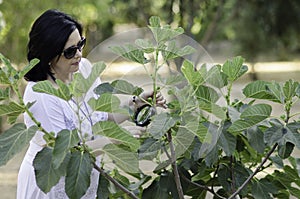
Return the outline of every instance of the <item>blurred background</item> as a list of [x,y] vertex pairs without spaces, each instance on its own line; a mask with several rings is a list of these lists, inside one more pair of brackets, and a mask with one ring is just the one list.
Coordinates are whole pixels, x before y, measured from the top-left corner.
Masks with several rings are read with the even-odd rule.
[[28,33],[32,23],[45,9],[55,8],[70,14],[80,21],[84,26],[88,44],[85,52],[89,52],[93,47],[113,35],[130,28],[146,27],[150,16],[155,15],[160,17],[163,23],[170,24],[175,27],[179,26],[185,28],[185,34],[197,41],[210,53],[218,55],[220,59],[238,55],[244,56],[247,62],[253,63],[261,61],[298,61],[300,50],[300,0],[294,0],[174,0],[58,0],[44,1],[36,0],[0,0],[0,51],[14,63],[19,64],[26,62],[26,45],[28,41]]
[[[199,43],[215,61],[222,63],[227,59],[239,55],[244,57],[251,68],[251,74],[235,87],[236,96],[246,82],[258,79],[275,80],[284,81],[290,78],[300,81],[300,0],[294,0],[63,0],[42,1],[38,0],[0,0],[0,52],[18,67],[22,67],[27,64],[26,55],[26,47],[28,40],[28,35],[33,21],[46,10],[52,8],[58,9],[69,14],[79,20],[84,26],[84,34],[87,38],[87,45],[84,52],[85,56],[100,43],[117,34],[130,29],[147,27],[148,19],[154,15],[159,16],[163,24],[170,24],[171,26],[184,28],[185,34]],[[17,172],[25,152],[21,152],[5,166],[0,168],[0,198],[8,199],[15,198]]]

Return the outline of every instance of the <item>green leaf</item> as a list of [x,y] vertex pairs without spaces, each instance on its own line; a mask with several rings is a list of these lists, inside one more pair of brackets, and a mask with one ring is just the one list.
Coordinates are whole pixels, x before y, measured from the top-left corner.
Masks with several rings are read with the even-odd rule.
[[249,106],[241,113],[240,118],[242,118],[238,120],[234,122],[233,122],[232,126],[230,126],[228,130],[231,132],[239,132],[247,129],[259,123],[270,116],[272,109],[272,108],[270,105],[266,104],[255,104],[257,105]]
[[44,93],[56,96],[62,99],[67,101],[71,99],[71,95],[69,89],[66,93],[66,87],[63,85],[65,85],[61,80],[57,80],[58,85],[60,85],[61,86],[57,89],[55,89],[53,85],[52,85],[50,81],[46,80],[45,81],[41,81],[36,83],[33,87],[33,90],[36,92]]
[[76,151],[72,153],[71,154],[71,155],[68,166],[65,181],[65,189],[68,196],[73,199],[79,199],[85,194],[87,190],[90,185],[90,176],[93,168],[92,161],[90,154],[86,152]]
[[[192,152],[187,150],[189,150],[190,145],[193,143],[195,135],[192,132],[188,131],[187,132],[185,128],[179,128],[177,132],[176,136],[173,137],[175,147],[175,151],[176,157],[180,157],[180,155],[181,155],[188,151],[189,153],[191,153]],[[188,128],[190,127],[188,126],[187,126]]]
[[21,105],[16,103],[12,101],[8,104],[0,104],[0,116],[15,114],[19,114],[18,115],[24,112],[25,111],[25,107],[21,106]]
[[243,66],[244,59],[242,57],[238,56],[239,57],[235,57],[231,60],[227,60],[224,64],[222,68],[223,72],[227,75],[228,79],[228,80],[232,81],[232,82],[236,80],[248,71],[248,67],[244,65]]
[[97,199],[108,199],[109,197],[110,192],[109,189],[109,182],[103,175],[99,175],[98,185],[97,194]]
[[280,103],[280,100],[277,99],[276,96],[275,96],[267,90],[269,84],[270,86],[271,84],[272,83],[261,80],[257,80],[257,81],[252,82],[246,85],[247,86],[243,89],[243,93],[246,97],[251,98],[260,99],[264,99],[272,101],[279,103]]
[[123,80],[116,80],[111,83],[112,84],[107,83],[103,83],[98,86],[94,89],[94,92],[99,95],[103,94],[104,93],[120,94],[133,95],[140,95],[143,91],[143,89],[139,87],[135,86],[127,81]]
[[143,39],[137,39],[135,42],[135,44],[141,48],[146,52],[144,53],[153,53],[155,49],[153,43],[150,42],[150,41]]
[[8,99],[10,94],[10,88],[8,87],[4,89],[0,89],[0,101]]
[[283,87],[283,92],[286,99],[291,100],[292,98],[292,97],[296,96],[297,93],[296,92],[299,86],[299,83],[297,82],[292,81],[294,80],[290,80],[286,81]]
[[224,132],[223,130],[220,136],[218,141],[219,145],[220,145],[227,156],[229,156],[233,155],[234,152],[236,148],[237,141],[235,136],[225,130]]
[[284,145],[279,145],[278,148],[278,153],[279,157],[283,158],[281,159],[285,159],[289,157],[290,157],[291,153],[293,152],[294,148],[295,145],[289,142],[288,142]]
[[137,154],[123,149],[113,144],[109,144],[104,146],[103,150],[105,153],[107,155],[112,159],[119,168],[126,172],[131,173],[138,173],[140,172],[139,168],[138,157],[137,159]]
[[108,93],[105,93],[99,96],[101,97],[97,98],[99,99],[91,98],[88,102],[89,105],[93,110],[98,111],[113,113],[119,113],[128,114],[128,111],[120,108],[120,102],[119,98],[115,96]]
[[140,147],[138,151],[139,159],[142,159],[151,160],[155,158],[160,150],[161,150],[161,146],[162,144],[160,140],[157,140],[150,137],[151,138],[147,138]]
[[180,27],[173,29],[168,25],[166,25],[162,27],[155,27],[149,26],[149,27],[152,32],[155,39],[158,44],[160,44],[164,42],[169,41],[180,35],[184,33],[184,29]]
[[211,113],[213,114],[217,117],[223,120],[226,118],[226,111],[221,107],[215,103],[204,101],[198,101],[198,103],[200,110],[205,111],[209,113]]
[[0,166],[4,165],[16,154],[20,152],[29,142],[36,132],[38,127],[34,126],[33,126],[27,129],[24,123],[18,123],[16,124],[15,124],[7,130],[0,134]]
[[110,48],[114,53],[127,59],[131,61],[136,62],[141,64],[145,64],[148,62],[144,56],[144,52],[140,49],[139,49],[135,46],[131,44],[126,44],[123,46],[111,46]]
[[252,196],[253,194],[254,198],[266,199],[270,199],[274,198],[269,194],[274,194],[278,191],[277,190],[273,183],[266,180],[267,179],[262,179],[258,181],[255,181],[252,186]]
[[106,67],[107,66],[103,63],[105,62],[98,62],[92,65],[94,66],[91,69],[91,71],[88,77],[84,78],[82,74],[80,73],[75,73],[74,75],[74,79],[71,84],[71,86],[73,89],[73,90],[72,94],[77,97],[79,97],[87,93],[88,91],[92,86],[96,80],[104,70]]
[[139,148],[139,144],[138,140],[131,135],[128,131],[122,128],[114,122],[110,121],[103,121],[96,123],[93,127],[93,132],[96,134],[105,136],[123,143],[124,144],[128,146],[133,150],[135,151]]
[[181,69],[186,79],[188,80],[189,84],[195,87],[197,87],[204,83],[204,79],[201,74],[197,71],[195,71],[195,69],[192,63],[186,60],[184,60],[183,65]]
[[272,83],[266,86],[269,93],[271,93],[277,100],[278,101],[283,104],[285,103],[284,95],[282,91],[282,88],[280,84],[276,82],[272,82]]
[[247,137],[250,144],[257,152],[262,153],[264,152],[266,146],[264,140],[264,133],[257,127],[252,127],[254,128],[249,128],[247,131]]
[[219,98],[219,96],[217,92],[212,88],[207,86],[201,85],[199,86],[195,89],[196,93],[195,91],[195,96],[199,99],[206,101],[204,102],[212,103],[216,103],[216,102]]
[[45,147],[39,152],[38,152],[33,162],[34,170],[35,168],[35,173],[36,181],[38,186],[44,193],[48,193],[51,189],[52,187],[58,183],[60,178],[66,174],[66,170],[69,160],[69,156],[66,156],[66,157],[64,161],[60,166],[58,169],[54,169],[51,163],[52,159],[52,154],[53,150],[51,148]]
[[40,62],[38,59],[32,59],[29,63],[29,64],[24,67],[23,70],[22,69],[19,73],[19,79],[23,78],[25,75],[26,74],[36,65]]
[[222,71],[221,73],[221,67],[220,65],[216,65],[211,68],[210,69],[205,76],[205,81],[210,84],[218,88],[222,88],[228,84],[226,76]]
[[53,156],[52,160],[53,168],[56,169],[61,165],[66,156],[69,152],[70,148],[74,147],[74,146],[78,145],[79,141],[80,141],[77,130],[69,131],[71,130],[64,129],[58,133],[56,138],[55,140],[55,144],[53,152]]
[[166,113],[162,113],[153,117],[153,121],[152,121],[150,126],[149,129],[149,133],[156,139],[160,139],[169,129],[175,125],[178,120],[178,119],[172,117],[170,114]]
[[160,27],[160,18],[157,16],[151,16],[149,20],[149,25],[152,27]]
[[170,41],[164,49],[160,49],[164,58],[165,61],[179,57],[183,57],[183,56],[191,54],[195,52],[195,50],[194,48],[190,46],[178,47],[176,46],[176,42],[174,41]]

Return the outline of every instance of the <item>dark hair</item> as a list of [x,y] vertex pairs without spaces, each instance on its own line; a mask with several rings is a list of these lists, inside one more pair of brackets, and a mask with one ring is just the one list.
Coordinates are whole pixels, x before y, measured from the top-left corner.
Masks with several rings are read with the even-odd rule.
[[30,81],[39,81],[46,80],[49,73],[51,73],[50,68],[49,62],[57,56],[60,56],[67,41],[71,33],[77,28],[82,37],[82,26],[78,22],[68,15],[64,13],[57,10],[47,10],[39,17],[36,20],[32,26],[29,36],[27,59],[30,61],[35,58],[39,59],[41,61],[31,69],[25,76],[25,80]]

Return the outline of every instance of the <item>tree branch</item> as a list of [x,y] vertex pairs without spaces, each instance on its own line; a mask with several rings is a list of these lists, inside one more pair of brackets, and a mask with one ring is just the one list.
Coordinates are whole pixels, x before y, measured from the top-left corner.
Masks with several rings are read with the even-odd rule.
[[260,170],[271,155],[275,150],[277,148],[278,144],[276,143],[268,153],[261,163],[258,166],[254,171],[245,181],[229,198],[227,199],[234,199],[237,194],[238,196],[238,194],[250,181]]
[[184,196],[181,184],[180,177],[179,175],[177,166],[176,161],[176,156],[174,146],[173,144],[171,132],[169,132],[168,131],[167,136],[169,142],[171,154],[171,160],[174,176],[177,189],[178,193],[180,199],[184,199]]
[[106,173],[104,169],[101,168],[94,163],[93,164],[95,169],[100,172],[100,174],[104,176],[104,177],[110,181],[117,187],[120,189],[130,197],[134,199],[140,199],[137,196],[126,188],[116,180]]

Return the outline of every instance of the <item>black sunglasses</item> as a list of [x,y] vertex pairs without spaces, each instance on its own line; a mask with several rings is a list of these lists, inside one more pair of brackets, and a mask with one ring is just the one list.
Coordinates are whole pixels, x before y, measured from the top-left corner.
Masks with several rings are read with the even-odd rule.
[[74,57],[78,49],[81,52],[84,47],[86,43],[86,38],[83,37],[78,43],[76,46],[72,46],[62,51],[64,52],[62,53],[66,59],[70,59]]

